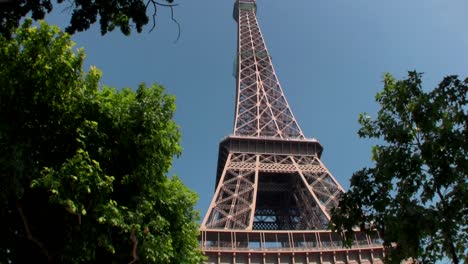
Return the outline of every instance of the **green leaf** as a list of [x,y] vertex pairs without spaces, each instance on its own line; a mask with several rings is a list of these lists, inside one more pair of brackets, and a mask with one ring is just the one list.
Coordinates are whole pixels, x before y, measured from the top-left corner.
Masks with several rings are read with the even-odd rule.
[[[70,37],[42,21],[36,28],[28,19],[22,27],[13,34],[11,39],[0,38],[0,86],[2,106],[0,113],[0,165],[2,169],[0,203],[0,215],[2,220],[0,246],[5,244],[12,253],[7,258],[13,263],[23,263],[21,256],[37,256],[38,261],[51,258],[56,262],[71,263],[96,263],[107,262],[120,263],[128,258],[132,248],[130,234],[134,234],[138,242],[138,257],[145,263],[200,263],[202,256],[198,249],[198,212],[194,210],[197,197],[179,179],[167,177],[174,156],[181,154],[180,130],[173,120],[175,105],[174,96],[165,94],[162,86],[141,84],[136,90],[100,87],[101,72],[93,66],[88,73],[82,69],[84,54],[83,50],[74,51]],[[45,251],[33,246],[23,247],[31,234]],[[30,233],[26,234],[24,221],[18,221],[19,208],[26,218]]]
[[356,226],[365,227],[373,223],[380,232],[386,245],[394,245],[387,256],[387,262],[398,263],[405,259],[412,258],[421,262],[434,263],[448,257],[454,263],[460,263],[468,246],[468,237],[465,232],[468,222],[466,204],[468,204],[467,157],[468,114],[467,110],[468,79],[461,81],[455,76],[447,76],[434,90],[426,92],[422,88],[421,73],[409,72],[407,79],[397,80],[389,74],[384,75],[384,89],[374,97],[381,107],[375,121],[364,113],[359,116],[360,129],[359,136],[373,138],[384,142],[371,148],[373,167],[361,169],[352,176],[350,190],[341,196],[339,204],[332,212],[331,227],[337,231],[346,231],[345,242],[349,245],[353,237],[353,230]]

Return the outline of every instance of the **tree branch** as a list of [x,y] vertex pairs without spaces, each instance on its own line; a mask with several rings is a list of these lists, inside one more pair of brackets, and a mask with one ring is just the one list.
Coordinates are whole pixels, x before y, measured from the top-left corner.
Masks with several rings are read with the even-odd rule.
[[21,204],[18,201],[17,203],[17,209],[20,216],[23,222],[24,227],[26,234],[27,239],[31,241],[39,247],[44,255],[49,259],[50,259],[50,257],[48,251],[44,245],[43,243],[42,243],[33,236],[31,232],[28,224],[27,219],[23,211]]
[[152,4],[154,9],[154,11],[152,15],[152,19],[153,23],[152,27],[149,32],[152,32],[154,29],[156,25],[156,21],[157,9],[158,6],[169,7],[171,11],[171,20],[177,25],[178,29],[178,35],[175,41],[173,42],[177,42],[179,40],[181,32],[181,29],[180,24],[174,17],[173,7],[178,6],[178,4],[166,4],[158,2],[155,0],[148,0],[147,5],[146,3],[146,8],[148,8],[149,4]]
[[[453,238],[451,234],[442,226],[441,231],[443,236],[447,241],[452,259],[453,264],[458,264],[459,260],[456,248],[454,244]],[[442,194],[440,190],[437,186],[436,191],[442,203],[443,209],[443,214],[445,214],[446,209],[449,207],[445,198]]]
[[173,42],[175,43],[179,40],[181,32],[181,29],[180,24],[174,17],[173,7],[172,6],[170,7],[171,11],[171,19],[178,27],[178,34],[176,40]]
[[72,12],[73,7],[74,9],[75,3],[75,2],[70,0],[68,1],[69,5],[62,10],[61,13],[69,12],[67,13],[71,14]]
[[133,243],[133,247],[132,252],[133,260],[128,264],[132,264],[134,263],[138,260],[137,249],[138,241],[135,235],[135,233],[133,230],[130,236],[130,240],[131,239]]

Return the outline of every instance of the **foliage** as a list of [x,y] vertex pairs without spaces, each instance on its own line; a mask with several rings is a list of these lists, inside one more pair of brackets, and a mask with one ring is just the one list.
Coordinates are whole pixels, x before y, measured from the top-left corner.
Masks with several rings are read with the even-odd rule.
[[[86,30],[99,19],[100,28],[103,35],[117,27],[126,35],[130,34],[133,25],[139,33],[142,31],[143,26],[147,25],[150,20],[149,16],[151,16],[154,29],[155,23],[155,19],[158,6],[168,7],[172,8],[173,4],[173,0],[162,0],[167,3],[161,3],[155,0],[127,0],[105,1],[79,0],[71,0],[67,9],[71,14],[70,25],[65,29],[70,35],[78,31],[82,31]],[[19,21],[24,17],[31,15],[32,18],[36,20],[44,19],[45,15],[53,10],[54,5],[52,0],[6,0],[0,2],[0,35],[10,36],[14,29],[19,26]],[[55,7],[64,2],[64,0],[56,0]],[[147,11],[152,13],[147,14]]]
[[384,89],[375,96],[381,107],[376,120],[365,114],[361,114],[359,121],[362,126],[358,133],[360,137],[380,139],[386,142],[372,147],[372,155],[375,166],[358,171],[352,176],[350,190],[344,194],[332,217],[333,228],[340,231],[347,231],[347,242],[350,243],[355,225],[365,230],[375,229],[379,230],[387,246],[393,246],[389,257],[392,262],[398,263],[403,259],[413,257],[424,263],[431,263],[444,258],[449,258],[455,263],[467,262],[468,234],[468,180],[467,176],[468,168],[467,154],[468,146],[468,110],[467,105],[468,79],[461,81],[455,76],[447,76],[433,91],[425,92],[421,86],[421,73],[409,72],[408,79],[396,80],[387,73],[384,78]]
[[174,97],[163,93],[162,86],[154,85],[150,87],[142,85],[135,91],[127,89],[98,88],[101,73],[93,66],[88,73],[82,71],[84,51],[73,52],[70,37],[56,28],[41,22],[39,28],[31,27],[32,22],[28,19],[18,30],[12,39],[0,38],[0,178],[0,220],[0,263],[25,263],[32,259],[37,263],[89,263],[129,262],[138,259],[145,263],[200,263],[201,254],[198,250],[198,212],[192,210],[197,198],[193,192],[187,189],[177,177],[166,177],[174,155],[180,155],[180,131],[172,119],[175,108]]

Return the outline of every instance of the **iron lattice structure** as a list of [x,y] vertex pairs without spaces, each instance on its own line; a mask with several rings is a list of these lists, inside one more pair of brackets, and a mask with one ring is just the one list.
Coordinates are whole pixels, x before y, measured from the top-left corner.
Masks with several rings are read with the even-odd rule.
[[208,263],[382,263],[384,253],[380,239],[357,232],[355,245],[351,249],[342,247],[340,235],[327,230],[331,209],[337,205],[339,196],[344,190],[320,160],[323,148],[317,140],[305,138],[290,108],[277,77],[256,18],[256,0],[237,0],[234,6],[234,18],[238,23],[238,44],[236,109],[233,135],[227,137],[220,143],[215,193],[201,226],[201,249],[208,257]]

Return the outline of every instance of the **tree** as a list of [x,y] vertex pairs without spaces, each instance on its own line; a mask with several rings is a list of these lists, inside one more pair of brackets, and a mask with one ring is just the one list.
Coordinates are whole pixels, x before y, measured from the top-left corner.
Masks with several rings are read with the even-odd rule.
[[173,96],[165,94],[161,86],[155,85],[148,87],[143,84],[135,91],[129,89],[97,88],[101,74],[96,67],[85,73],[82,69],[84,51],[73,52],[70,37],[57,28],[41,22],[39,28],[31,27],[32,22],[28,19],[9,40],[0,36],[0,163],[0,220],[0,263],[25,263],[33,259],[38,263],[132,263],[138,260],[144,263],[199,263],[202,255],[198,250],[198,213],[193,209],[197,196],[176,177],[168,178],[166,174],[170,168],[173,156],[181,154],[180,133],[172,118],[175,107]]
[[[70,35],[78,31],[82,31],[86,30],[99,19],[102,36],[116,27],[121,29],[122,33],[129,35],[133,25],[140,34],[143,27],[149,23],[151,15],[152,25],[151,31],[155,26],[158,7],[170,7],[172,15],[172,9],[177,4],[173,4],[173,0],[161,0],[166,3],[159,2],[156,0],[121,0],[111,1],[71,0],[67,8],[71,13],[70,25],[65,29]],[[5,0],[0,2],[0,34],[9,37],[11,34],[19,25],[20,20],[30,14],[33,19],[37,20],[44,19],[45,15],[49,13],[53,10],[54,5],[51,0]],[[56,6],[64,2],[64,0],[56,0]],[[176,20],[172,16],[172,20],[178,24]]]
[[433,263],[437,260],[448,258],[454,263],[467,262],[468,234],[468,179],[467,175],[468,169],[468,110],[467,105],[468,79],[461,81],[455,76],[448,76],[432,91],[427,92],[422,89],[420,73],[410,71],[406,80],[395,80],[389,73],[384,76],[384,89],[375,96],[381,107],[375,120],[365,114],[361,114],[359,121],[362,126],[358,133],[360,137],[377,139],[382,143],[371,148],[374,167],[361,169],[354,174],[351,179],[350,190],[343,195],[332,217],[333,229],[346,232],[346,242],[350,244],[355,226],[367,231],[378,230],[383,237],[386,246],[391,247],[389,261],[397,263],[404,259],[412,257],[422,263]]

